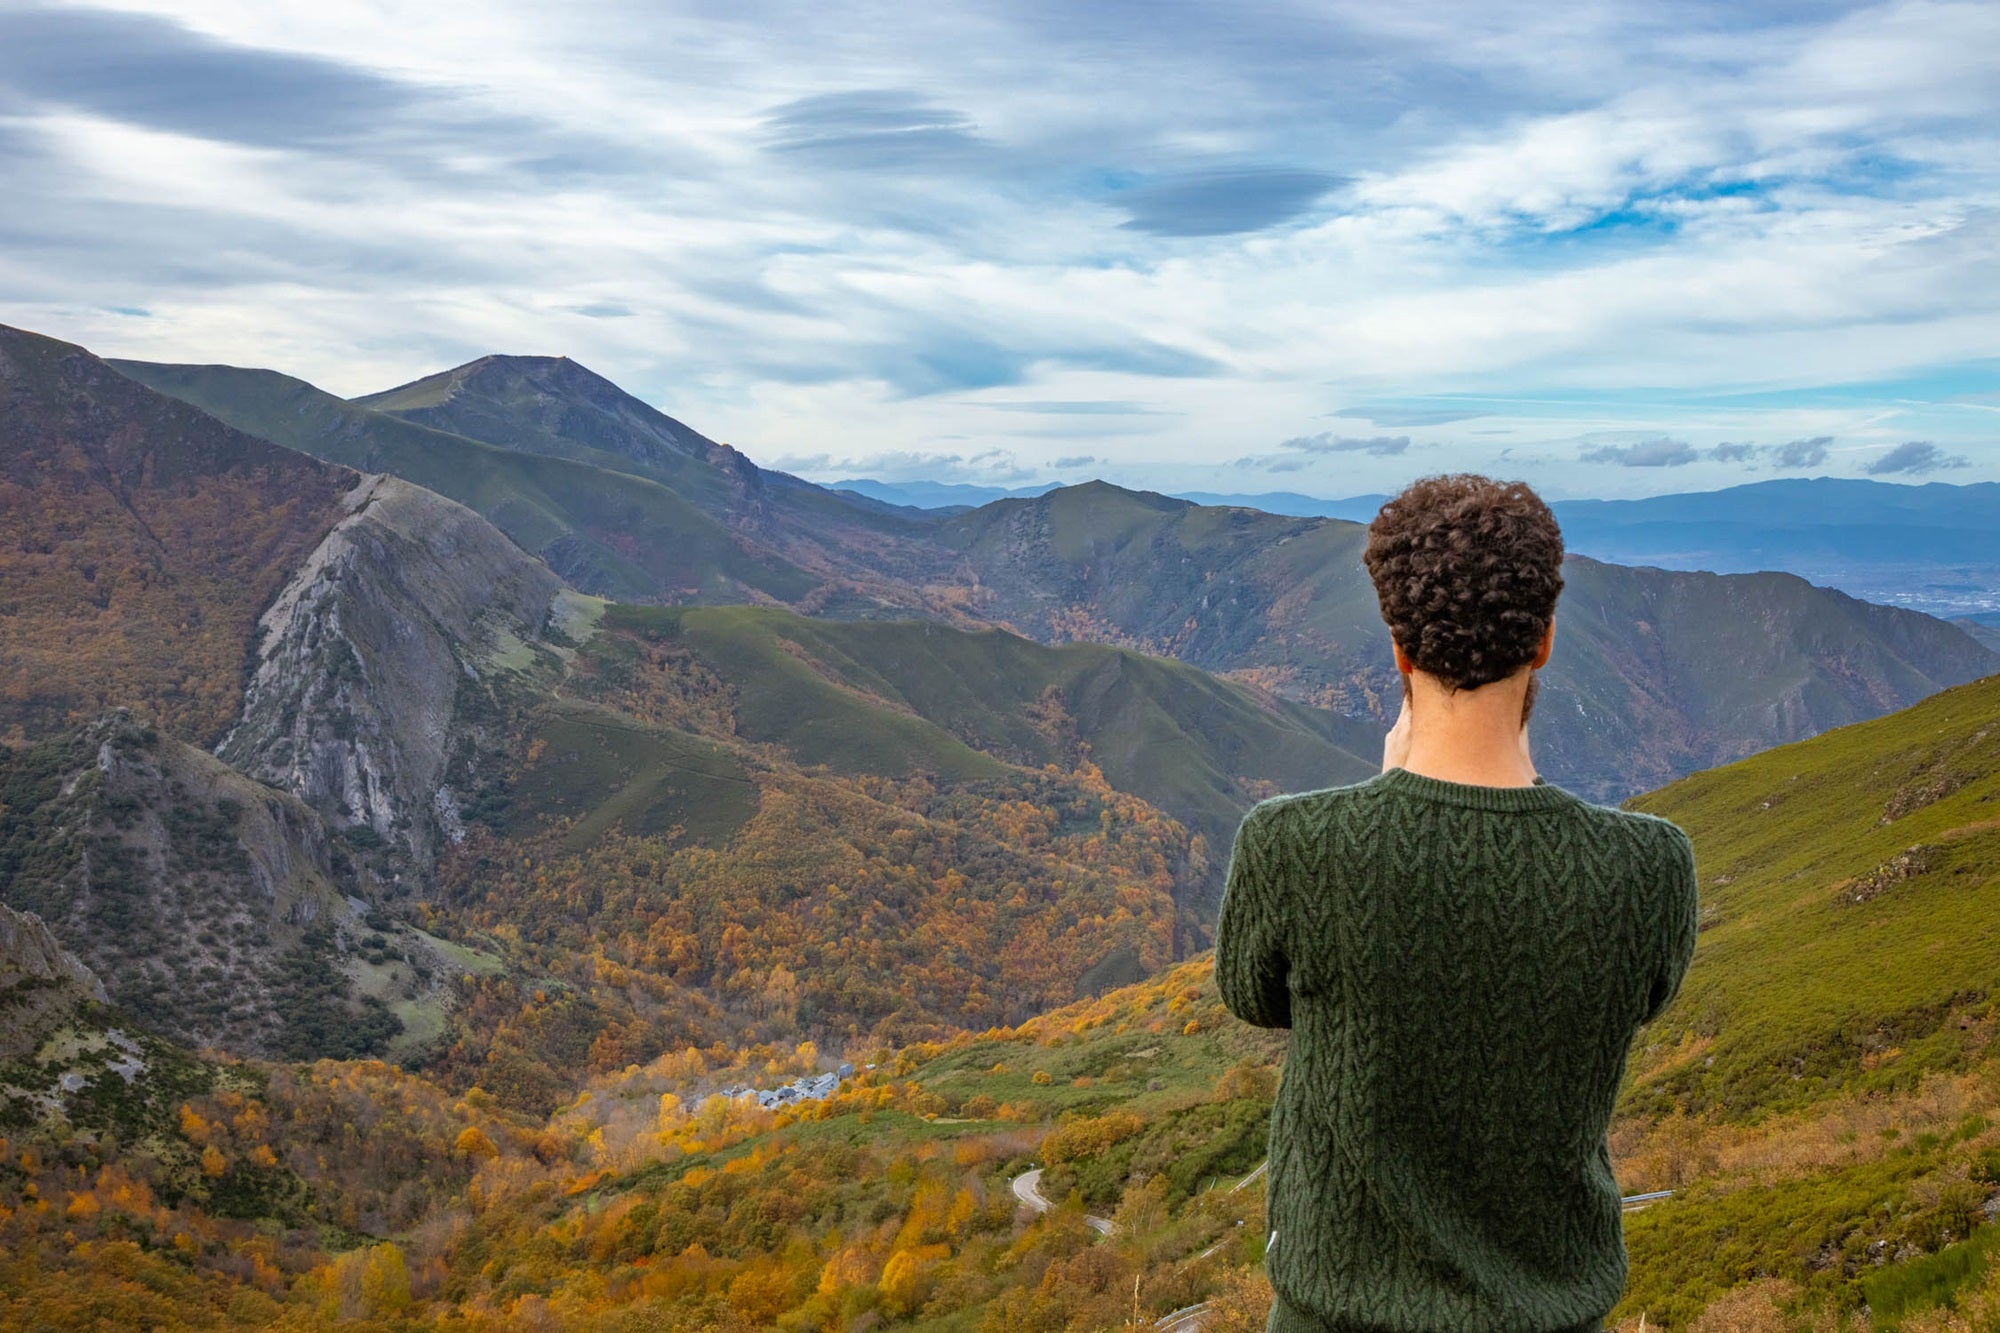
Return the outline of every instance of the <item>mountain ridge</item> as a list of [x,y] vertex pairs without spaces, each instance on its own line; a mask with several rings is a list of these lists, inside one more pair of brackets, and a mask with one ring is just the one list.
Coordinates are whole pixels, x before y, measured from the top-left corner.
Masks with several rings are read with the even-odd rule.
[[[761,558],[784,561],[804,581],[746,597],[710,581],[686,595],[643,597],[654,602],[772,601],[835,620],[925,615],[959,626],[996,623],[1046,643],[1091,640],[1184,660],[1298,701],[1388,723],[1398,686],[1387,664],[1386,637],[1359,556],[1363,529],[1340,519],[1282,517],[1089,483],[918,522],[754,466],[738,452],[696,436],[722,468],[695,462],[705,514]],[[1609,621],[1651,624],[1655,636],[1636,652],[1614,632],[1558,633],[1558,659],[1546,680],[1538,730],[1551,777],[1594,799],[1617,799],[1703,766],[1912,702],[1923,693],[2000,667],[2000,656],[1956,627],[1915,628],[1852,605],[1839,594],[1756,574],[1717,583],[1705,576],[1575,561],[1565,615],[1572,629]],[[517,458],[590,451],[635,432],[667,451],[660,424],[693,433],[573,362],[497,357],[414,382],[423,419],[531,450]],[[1726,636],[1732,653],[1774,683],[1768,697],[1749,699],[1709,662]],[[1767,644],[1728,621],[1726,607],[1738,604],[1775,631]],[[544,372],[554,365],[559,380],[588,383],[588,400],[566,405]],[[232,391],[213,382],[197,397],[227,414]],[[171,390],[174,367],[127,367]],[[598,471],[596,486],[618,488],[621,473]],[[1718,714],[1713,698],[1738,699],[1735,710]],[[520,402],[533,408],[523,422],[508,415]],[[1901,647],[1877,643],[1877,626]]]
[[578,588],[597,595],[667,601],[690,596],[737,600],[767,597],[790,601],[809,597],[821,580],[775,554],[747,550],[736,535],[654,479],[610,473],[577,460],[526,454],[359,407],[278,372],[209,366],[180,366],[126,361],[114,368],[163,393],[175,395],[243,429],[304,453],[367,471],[389,471],[463,503],[481,513]]

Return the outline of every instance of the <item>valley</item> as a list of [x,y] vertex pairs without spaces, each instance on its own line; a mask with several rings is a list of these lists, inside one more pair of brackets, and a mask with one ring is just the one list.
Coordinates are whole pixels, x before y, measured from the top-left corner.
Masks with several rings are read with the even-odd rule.
[[[1197,1305],[1210,1333],[1263,1327],[1261,1161],[1285,1042],[1222,1011],[1208,953],[1232,830],[1257,799],[1374,773],[1397,687],[1352,520],[1202,504],[1092,482],[957,510],[916,510],[767,471],[564,358],[496,356],[350,401],[270,371],[112,361],[17,329],[0,332],[0,1107],[0,1327],[187,1326],[990,1330],[1139,1327]],[[1573,556],[1533,741],[1552,781],[1680,822],[1695,840],[1704,914],[1694,973],[1633,1051],[1612,1144],[1625,1190],[1675,1192],[1627,1220],[1633,1267],[1620,1328],[1852,1327],[2000,1307],[1987,1259],[2000,1186],[1993,982],[2000,954],[2000,651],[1951,623],[1773,573],[1676,571]],[[774,1086],[846,1063],[857,1071],[825,1099],[771,1108],[724,1090]],[[1021,1212],[1015,1186],[1031,1170],[1050,1207]]]

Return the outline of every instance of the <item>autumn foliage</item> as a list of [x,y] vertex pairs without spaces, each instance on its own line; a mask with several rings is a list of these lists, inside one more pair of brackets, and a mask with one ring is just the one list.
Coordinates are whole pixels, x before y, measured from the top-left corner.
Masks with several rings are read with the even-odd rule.
[[237,711],[257,617],[279,586],[331,526],[353,474],[238,433],[187,406],[153,394],[77,348],[9,330],[0,332],[0,416],[6,419],[9,448],[0,455],[0,741],[47,735],[118,705],[138,708],[195,743],[214,743]]

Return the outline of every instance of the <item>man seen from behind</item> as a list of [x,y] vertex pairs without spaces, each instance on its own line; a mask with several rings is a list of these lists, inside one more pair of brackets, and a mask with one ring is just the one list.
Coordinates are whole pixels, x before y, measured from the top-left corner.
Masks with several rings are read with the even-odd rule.
[[1594,1329],[1619,1298],[1627,1272],[1618,1191],[1606,1136],[1630,1041],[1672,998],[1694,950],[1696,897],[1692,848],[1679,828],[1658,818],[1592,805],[1537,777],[1525,733],[1540,671],[1551,654],[1564,546],[1552,514],[1528,486],[1459,474],[1420,480],[1385,504],[1371,525],[1366,553],[1405,694],[1380,775],[1358,784],[1263,801],[1239,827],[1216,936],[1216,976],[1224,1003],[1245,1022],[1292,1031],[1270,1133],[1268,1273],[1276,1296],[1268,1327],[1280,1333],[1534,1333]]

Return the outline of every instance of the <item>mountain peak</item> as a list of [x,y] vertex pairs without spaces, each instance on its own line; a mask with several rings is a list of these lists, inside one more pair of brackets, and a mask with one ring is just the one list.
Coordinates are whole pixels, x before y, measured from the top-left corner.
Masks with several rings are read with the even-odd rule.
[[[350,400],[354,405],[505,448],[633,471],[633,466],[676,487],[690,481],[688,464],[699,464],[699,471],[742,466],[736,455],[567,356],[492,354],[384,392]],[[704,478],[712,486],[721,478]]]
[[490,396],[524,385],[543,392],[628,397],[613,382],[564,355],[493,354],[484,355],[455,367],[382,391],[349,400],[356,405],[380,411],[402,414],[439,406],[465,393]]

